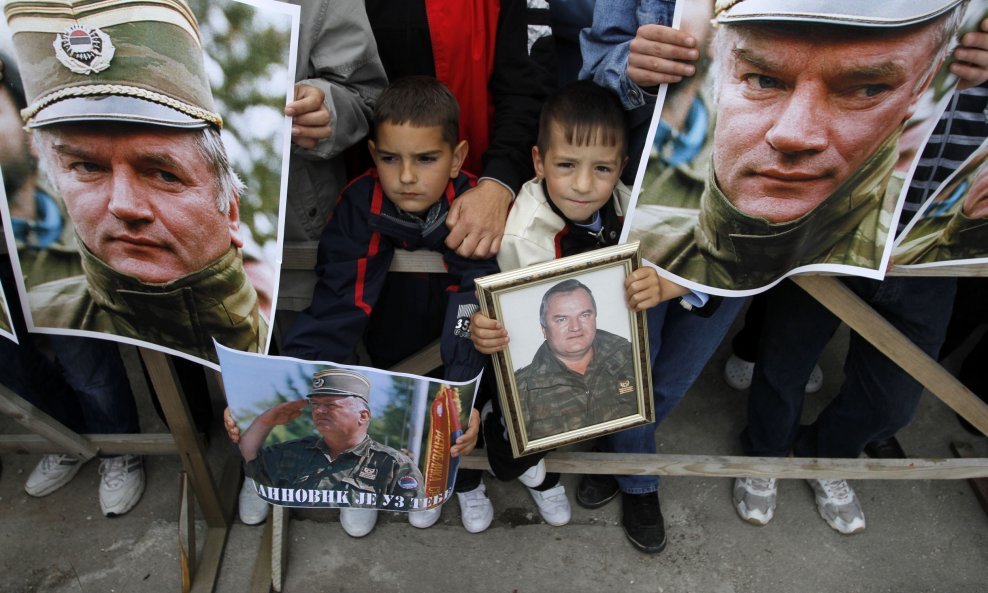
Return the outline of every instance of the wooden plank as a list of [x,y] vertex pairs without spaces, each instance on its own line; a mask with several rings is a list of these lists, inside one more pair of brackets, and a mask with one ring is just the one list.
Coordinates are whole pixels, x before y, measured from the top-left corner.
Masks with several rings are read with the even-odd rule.
[[[441,254],[426,249],[411,251],[396,249],[389,270],[393,272],[436,273],[445,273],[446,269]],[[282,256],[282,269],[295,270],[311,270],[315,268],[317,258],[318,242],[314,241],[307,242],[293,242],[284,244]]]
[[886,274],[889,276],[910,277],[928,277],[932,276],[947,277],[981,277],[988,276],[988,265],[980,264],[968,264],[966,265],[929,267],[917,268],[906,268],[894,267]]
[[248,593],[270,593],[272,589],[272,540],[273,520],[271,514],[269,514],[255,558],[253,571],[251,577]]
[[[984,478],[972,478],[967,481],[971,486],[984,511],[988,514],[988,479]],[[970,444],[964,443],[955,443],[950,444],[951,449],[957,457],[974,459],[974,454],[973,449]]]
[[[179,452],[172,435],[168,433],[144,433],[140,434],[78,434],[96,451],[109,455],[135,454],[144,455],[173,455]],[[12,435],[0,435],[0,453],[40,454],[63,453],[67,449],[37,434],[16,434]]]
[[183,593],[187,593],[191,591],[193,576],[195,572],[196,549],[194,500],[190,485],[185,472],[179,472],[179,495],[180,505],[178,522],[179,548],[179,557],[181,568],[181,584]]
[[288,529],[290,521],[290,509],[282,506],[272,505],[270,519],[272,523],[271,560],[271,584],[273,591],[278,593],[282,592],[287,565],[288,541]]
[[206,531],[203,550],[193,582],[191,590],[192,593],[213,593],[219,575],[219,571],[228,537],[228,529],[224,527],[209,527]]
[[420,375],[424,375],[442,365],[440,353],[440,341],[436,340],[415,354],[401,361],[389,369],[391,372],[400,372]]
[[[777,458],[760,457],[606,453],[596,452],[569,452],[555,451],[545,458],[547,471],[563,473],[684,476],[701,477],[759,477],[841,479],[958,479],[988,476],[988,459],[869,459]],[[487,458],[480,452],[461,458],[461,468],[489,469]]]
[[903,335],[883,317],[877,313],[848,288],[834,277],[804,275],[792,278],[796,283],[840,318],[852,329],[905,370],[928,390],[988,436],[988,405],[977,397],[952,375]]
[[166,420],[177,446],[183,467],[188,474],[207,525],[211,528],[228,528],[229,520],[223,510],[219,499],[216,484],[205,460],[205,447],[202,439],[191,420],[191,415],[184,394],[176,376],[170,357],[161,352],[141,347],[139,351],[143,359]]
[[10,417],[33,432],[48,441],[56,448],[51,452],[68,453],[82,460],[87,460],[96,456],[98,452],[91,442],[82,437],[16,394],[4,385],[0,384],[0,413]]

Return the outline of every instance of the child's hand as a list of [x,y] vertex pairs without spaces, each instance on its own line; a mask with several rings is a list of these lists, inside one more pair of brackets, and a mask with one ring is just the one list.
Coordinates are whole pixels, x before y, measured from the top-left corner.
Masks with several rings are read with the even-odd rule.
[[450,450],[450,456],[454,458],[463,455],[468,455],[472,452],[476,445],[478,440],[480,423],[480,416],[478,410],[472,409],[469,420],[467,430],[457,438],[455,443]]
[[628,307],[635,311],[641,311],[659,304],[662,300],[661,286],[659,276],[653,268],[646,266],[642,266],[633,271],[625,280]]
[[238,444],[240,439],[240,431],[232,415],[232,413],[229,407],[226,407],[223,414],[224,420],[224,426],[227,432],[228,437],[234,444]]
[[949,67],[951,72],[959,78],[958,88],[962,90],[976,86],[988,81],[988,18],[981,21],[978,31],[971,31],[962,36],[960,43],[953,53],[954,60]]
[[627,69],[628,78],[641,87],[652,87],[665,83],[676,83],[687,77],[694,75],[696,67],[683,61],[696,61],[699,57],[696,39],[686,32],[662,25],[646,24],[638,28],[635,38],[630,43],[630,51]]
[[479,312],[475,312],[471,318],[470,332],[471,340],[478,351],[484,354],[492,354],[500,351],[504,349],[508,343],[507,331],[503,327],[498,321],[491,319]]

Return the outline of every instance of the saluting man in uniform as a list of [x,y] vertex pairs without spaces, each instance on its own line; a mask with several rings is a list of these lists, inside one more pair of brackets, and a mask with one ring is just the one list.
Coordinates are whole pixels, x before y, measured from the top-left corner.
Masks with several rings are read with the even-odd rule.
[[38,149],[40,165],[63,200],[79,241],[84,274],[41,284],[28,291],[34,326],[103,332],[153,343],[216,362],[212,339],[241,351],[261,351],[266,341],[267,323],[259,310],[257,295],[243,269],[238,198],[244,187],[231,166],[219,133],[223,120],[216,110],[205,72],[198,23],[184,0],[172,0],[150,4],[129,0],[96,3],[43,1],[9,2],[3,8],[13,36],[29,105],[21,113]]
[[[239,438],[239,445],[246,464],[248,475],[260,484],[278,488],[326,490],[339,490],[348,492],[348,506],[360,506],[359,492],[375,494],[377,505],[385,506],[385,495],[398,495],[404,497],[421,497],[423,480],[420,470],[410,458],[397,450],[374,441],[367,434],[371,418],[369,403],[370,384],[366,377],[354,371],[330,369],[315,372],[307,399],[282,403],[260,414]],[[307,405],[311,406],[312,419],[320,436],[309,436],[273,445],[262,449],[262,445],[274,427],[286,424],[299,417]],[[230,428],[232,440],[237,441],[235,429]],[[388,508],[398,509],[402,508],[391,503]]]

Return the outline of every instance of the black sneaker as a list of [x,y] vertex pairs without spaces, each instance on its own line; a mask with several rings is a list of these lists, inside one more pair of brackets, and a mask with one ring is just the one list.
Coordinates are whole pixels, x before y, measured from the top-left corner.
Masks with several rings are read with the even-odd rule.
[[906,459],[906,454],[895,436],[890,437],[890,438],[869,443],[864,447],[864,451],[869,457],[877,459]]
[[666,538],[664,526],[664,521],[661,511],[657,492],[643,494],[637,494],[622,493],[622,526],[629,541],[638,549],[643,552],[653,554],[661,552],[666,547]]
[[620,491],[619,486],[615,478],[610,475],[586,474],[581,476],[576,492],[576,501],[582,507],[589,509],[593,509],[601,507],[614,498]]

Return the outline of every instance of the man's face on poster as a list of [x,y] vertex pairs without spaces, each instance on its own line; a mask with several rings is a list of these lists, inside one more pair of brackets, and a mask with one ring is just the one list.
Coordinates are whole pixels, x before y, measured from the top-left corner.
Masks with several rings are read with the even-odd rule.
[[198,131],[175,130],[163,127],[104,123],[95,125],[76,124],[45,128],[37,137],[53,183],[60,193],[81,240],[97,258],[117,271],[150,283],[165,283],[197,271],[224,254],[232,243],[238,245],[239,212],[236,199],[231,199],[226,213],[220,210],[217,174],[197,142]]
[[582,288],[568,292],[555,294],[551,296],[547,304],[544,322],[543,332],[550,351],[560,359],[577,359],[585,355],[592,347],[596,332],[596,311],[589,293]]
[[940,21],[901,29],[884,29],[834,26],[726,25],[716,46],[719,79],[713,161],[717,182],[727,199],[743,213],[776,223],[791,221],[805,215],[835,192],[913,112],[916,100],[928,84],[933,72],[929,67],[937,52],[937,31]]
[[342,438],[348,438],[361,432],[366,433],[370,414],[356,398],[350,397],[328,396],[314,396],[310,398],[311,413],[316,430],[321,434]]

